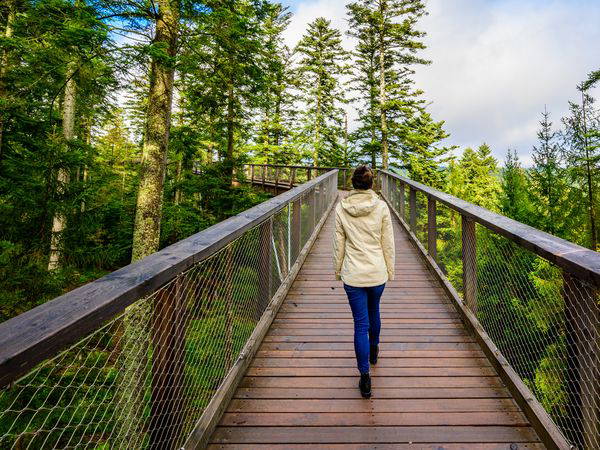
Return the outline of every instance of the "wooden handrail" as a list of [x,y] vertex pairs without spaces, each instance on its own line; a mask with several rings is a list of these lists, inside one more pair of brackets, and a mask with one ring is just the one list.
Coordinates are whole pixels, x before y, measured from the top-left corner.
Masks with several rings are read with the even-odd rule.
[[501,235],[570,272],[582,279],[600,287],[600,254],[596,252],[560,238],[473,204],[386,170],[381,170],[382,173],[391,177],[408,186],[412,190],[422,192],[432,199],[443,204],[496,233]]
[[264,221],[304,195],[317,185],[332,177],[337,177],[337,171],[333,170],[314,179],[174,244],[137,262],[133,263],[0,324],[0,388],[9,384],[52,355],[79,340],[122,311],[137,300],[152,293],[179,274],[212,255],[248,230]]

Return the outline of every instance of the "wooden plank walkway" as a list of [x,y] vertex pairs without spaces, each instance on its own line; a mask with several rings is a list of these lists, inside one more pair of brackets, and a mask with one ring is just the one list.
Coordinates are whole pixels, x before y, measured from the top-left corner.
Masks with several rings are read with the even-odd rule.
[[545,448],[473,338],[465,330],[456,311],[399,224],[395,223],[396,261],[397,280],[388,283],[381,302],[382,328],[379,363],[371,368],[373,395],[371,399],[362,399],[357,388],[358,376],[353,348],[353,326],[351,313],[341,282],[335,281],[332,262],[333,212],[323,228],[261,346],[211,439],[210,448],[239,449],[266,448],[363,448],[502,449]]

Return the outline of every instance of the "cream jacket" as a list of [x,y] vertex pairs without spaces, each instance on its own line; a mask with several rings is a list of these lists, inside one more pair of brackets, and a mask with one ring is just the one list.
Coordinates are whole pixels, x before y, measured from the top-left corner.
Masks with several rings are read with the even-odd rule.
[[376,193],[370,190],[353,190],[335,208],[334,264],[336,279],[340,279],[347,285],[358,287],[366,287],[380,285],[394,279],[395,257],[395,250],[393,230],[389,208],[383,200],[379,199]]

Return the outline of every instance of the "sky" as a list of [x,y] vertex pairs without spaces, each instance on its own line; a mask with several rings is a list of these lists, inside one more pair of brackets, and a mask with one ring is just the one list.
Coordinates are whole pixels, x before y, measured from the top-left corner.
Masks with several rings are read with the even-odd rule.
[[[425,91],[425,99],[431,103],[428,108],[435,120],[445,120],[445,128],[451,135],[447,143],[462,148],[479,146],[483,141],[491,146],[494,155],[502,162],[509,148],[516,150],[525,166],[531,164],[531,149],[535,143],[541,112],[547,107],[555,127],[560,128],[560,118],[567,114],[569,101],[580,100],[576,87],[591,71],[600,69],[600,0],[426,0],[429,15],[421,20],[420,28],[428,33],[424,41],[429,48],[421,54],[432,61],[431,65],[418,68],[414,78],[418,87]],[[345,32],[347,28],[345,4],[350,2],[342,0],[281,0],[295,14],[285,36],[289,45],[295,45],[306,29],[306,25],[317,17],[325,17],[332,21],[332,25]],[[350,38],[344,36],[344,45],[349,51],[352,46]],[[590,93],[600,98],[600,86]],[[350,108],[351,123],[356,120],[356,113]]]

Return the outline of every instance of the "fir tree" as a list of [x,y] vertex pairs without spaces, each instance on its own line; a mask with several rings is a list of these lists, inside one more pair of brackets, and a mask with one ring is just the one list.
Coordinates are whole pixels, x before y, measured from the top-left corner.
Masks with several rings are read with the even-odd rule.
[[501,173],[501,179],[502,187],[500,197],[500,212],[506,216],[523,223],[531,223],[532,206],[528,192],[529,187],[526,172],[523,168],[516,152],[509,149]]
[[312,147],[312,161],[314,166],[336,166],[340,164],[342,147],[344,113],[342,106],[345,102],[345,96],[342,87],[341,76],[348,73],[347,54],[341,44],[341,32],[331,27],[331,22],[323,18],[318,18],[308,26],[307,31],[298,44],[296,50],[300,58],[299,65],[300,87],[306,107],[302,115],[303,133],[305,144]]
[[540,123],[540,128],[537,133],[539,145],[533,147],[532,156],[534,166],[530,173],[531,189],[536,211],[536,221],[535,226],[552,234],[563,236],[564,212],[562,199],[567,188],[564,182],[565,174],[561,164],[561,149],[557,141],[557,133],[553,131],[549,113],[545,108]]
[[[585,215],[587,215],[587,229],[588,239],[585,243],[590,249],[597,250],[598,245],[597,218],[598,203],[597,194],[599,187],[598,173],[600,169],[600,112],[594,108],[594,98],[589,95],[585,89],[594,83],[585,83],[579,87],[582,99],[581,105],[571,102],[569,103],[570,115],[563,119],[564,129],[564,156],[568,165],[567,172],[578,193],[578,198],[585,198]],[[593,81],[593,73],[589,79]]]
[[[412,88],[412,67],[416,64],[426,64],[430,62],[417,56],[417,52],[425,48],[421,40],[425,33],[416,29],[417,21],[426,14],[424,2],[420,0],[359,0],[348,5],[352,32],[365,48],[366,54],[373,50],[378,65],[374,74],[369,63],[359,66],[358,70],[364,71],[363,79],[369,84],[368,89],[372,89],[374,84],[377,84],[378,107],[378,129],[381,141],[381,158],[383,167],[388,168],[390,156],[398,158],[400,154],[398,144],[391,135],[399,122],[401,121],[423,102],[417,99],[420,92]],[[375,112],[370,109],[370,116]],[[376,81],[372,78],[376,74]]]

